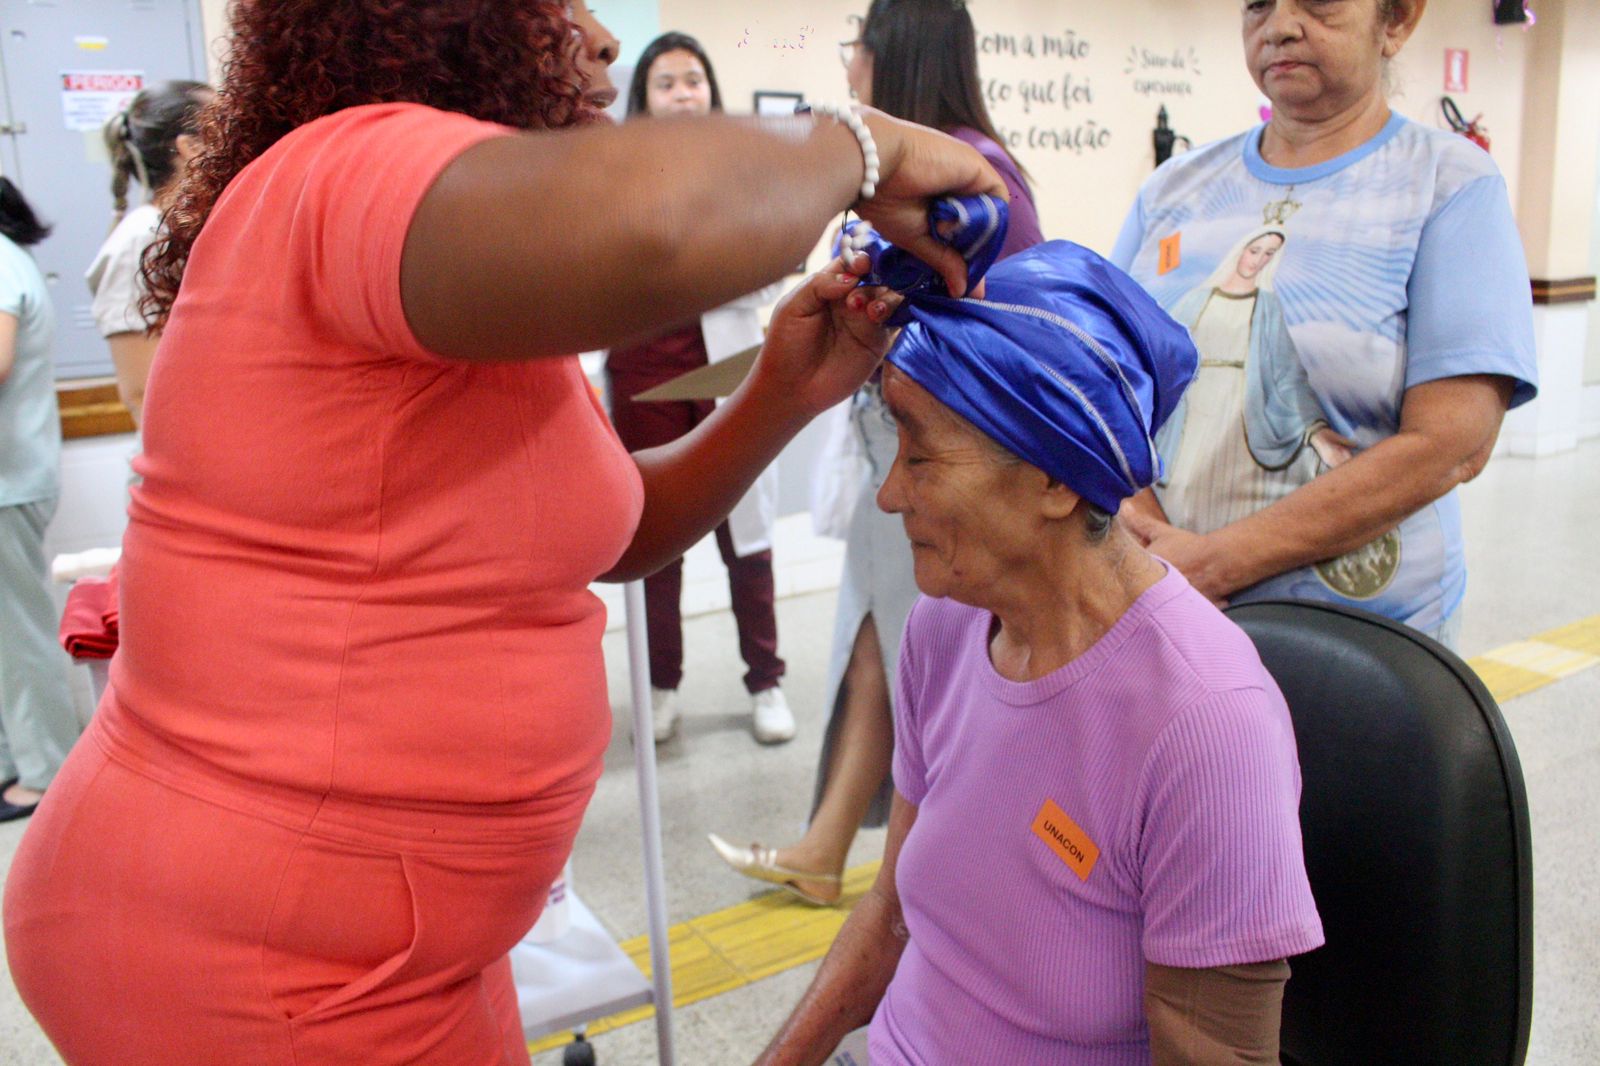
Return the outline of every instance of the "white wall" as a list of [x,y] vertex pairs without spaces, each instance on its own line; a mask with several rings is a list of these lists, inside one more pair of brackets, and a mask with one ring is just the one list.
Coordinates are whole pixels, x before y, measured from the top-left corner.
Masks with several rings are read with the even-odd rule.
[[[1588,387],[1600,390],[1600,301],[1592,301],[1589,305],[1588,341],[1584,380]],[[1600,276],[1600,166],[1596,166],[1596,182],[1589,268],[1589,276]],[[1600,121],[1600,107],[1597,107],[1596,121]]]
[[64,441],[62,452],[61,475],[62,490],[56,514],[47,532],[46,547],[48,555],[119,545],[126,522],[127,487],[130,476],[129,461],[137,449],[137,438],[132,434]]
[[203,28],[206,41],[206,53],[210,70],[209,79],[214,85],[220,80],[221,62],[227,48],[227,12],[228,0],[201,0]]
[[[1046,235],[1068,237],[1102,251],[1109,249],[1138,184],[1154,165],[1150,135],[1158,105],[1167,105],[1175,129],[1200,144],[1253,125],[1261,97],[1244,69],[1236,6],[1208,0],[1153,0],[1116,4],[1038,0],[973,0],[970,8],[985,44],[979,59],[996,123],[1016,141],[1014,149],[1034,178]],[[617,0],[596,7],[623,39],[623,59],[630,59],[656,30],[680,29],[698,36],[712,57],[730,111],[747,111],[755,89],[798,91],[815,100],[841,100],[848,94],[835,44],[848,35],[847,16],[865,11],[865,0],[776,0],[758,5],[734,5],[722,0]],[[1468,49],[1469,90],[1451,94],[1468,118],[1481,114],[1493,140],[1493,151],[1515,199],[1521,160],[1525,29],[1494,27],[1485,0],[1433,0],[1417,33],[1395,65],[1395,108],[1413,118],[1437,126],[1446,48]],[[227,0],[201,0],[215,79],[225,40]]]
[[[1118,4],[1065,3],[1060,0],[972,0],[971,9],[986,48],[979,61],[997,124],[1018,140],[1015,150],[1034,178],[1047,235],[1069,237],[1100,250],[1108,249],[1138,184],[1153,166],[1150,132],[1158,105],[1167,104],[1175,128],[1198,144],[1236,132],[1255,122],[1260,96],[1244,70],[1235,5],[1191,0],[1149,0]],[[630,59],[657,29],[680,29],[700,37],[714,61],[730,111],[748,110],[755,89],[799,91],[816,100],[843,99],[847,93],[835,43],[849,34],[845,17],[863,12],[866,0],[777,0],[759,5],[734,5],[721,0],[615,0],[596,8],[623,40],[623,59]],[[1432,0],[1423,22],[1395,66],[1395,108],[1420,121],[1437,125],[1446,47],[1469,50],[1469,91],[1452,94],[1468,118],[1482,114],[1515,204],[1521,158],[1525,29],[1492,25],[1485,0]],[[225,42],[227,0],[201,0],[214,80]]]
[[[969,5],[980,36],[980,66],[996,125],[1015,140],[1013,149],[1033,177],[1046,236],[1069,238],[1102,251],[1109,250],[1140,181],[1153,169],[1151,134],[1158,105],[1166,104],[1175,129],[1199,144],[1237,132],[1257,122],[1261,97],[1244,69],[1237,6],[1209,0],[1141,0],[1135,3],[1101,4],[1055,0],[975,0]],[[848,94],[836,43],[850,34],[846,17],[865,11],[865,0],[780,0],[757,7],[726,4],[723,0],[661,0],[661,27],[698,35],[713,60],[729,110],[748,110],[755,89],[799,91],[814,100],[841,100]],[[1484,0],[1433,0],[1418,31],[1395,65],[1396,109],[1435,126],[1443,93],[1445,48],[1468,49],[1469,91],[1452,94],[1468,119],[1482,112],[1493,139],[1493,153],[1513,187],[1520,165],[1524,31],[1495,29]]]

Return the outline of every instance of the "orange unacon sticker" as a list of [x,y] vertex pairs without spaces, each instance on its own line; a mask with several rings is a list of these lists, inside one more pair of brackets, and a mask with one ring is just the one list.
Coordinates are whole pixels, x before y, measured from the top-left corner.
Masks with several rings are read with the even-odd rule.
[[1164,275],[1178,268],[1181,262],[1181,231],[1163,239],[1159,243],[1158,275]]
[[1036,835],[1085,882],[1088,878],[1099,857],[1099,849],[1086,832],[1074,822],[1058,804],[1046,798],[1032,826]]

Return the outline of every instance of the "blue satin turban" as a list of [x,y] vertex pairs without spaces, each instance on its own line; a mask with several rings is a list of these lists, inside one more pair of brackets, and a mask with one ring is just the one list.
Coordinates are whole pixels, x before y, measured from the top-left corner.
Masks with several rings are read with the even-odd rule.
[[[876,268],[863,284],[886,284],[907,294],[893,321],[905,326],[887,359],[935,397],[1011,452],[1060,481],[1103,510],[1115,514],[1123,500],[1155,482],[1161,471],[1154,439],[1197,370],[1198,355],[1189,336],[1135,281],[1095,253],[1067,241],[1050,241],[1009,257],[982,275],[1004,236],[1004,203],[983,197],[960,201],[956,231],[946,238],[968,258],[970,283],[987,276],[985,299],[953,299],[927,268],[916,285],[879,267],[909,270],[904,252],[869,237],[866,249]],[[999,234],[980,216],[999,213]]]

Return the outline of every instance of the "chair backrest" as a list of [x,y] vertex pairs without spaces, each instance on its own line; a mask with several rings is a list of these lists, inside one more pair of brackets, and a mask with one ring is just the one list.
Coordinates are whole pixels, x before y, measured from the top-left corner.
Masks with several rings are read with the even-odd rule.
[[1295,1066],[1403,1064],[1407,1066],[1521,1066],[1526,1055],[1532,1000],[1532,875],[1528,806],[1519,761],[1498,706],[1475,674],[1448,649],[1415,631],[1366,612],[1309,602],[1271,601],[1234,606],[1226,614],[1250,636],[1286,699],[1294,724],[1303,781],[1301,818],[1309,879],[1325,928],[1327,945],[1294,960],[1283,1007],[1282,1058]]

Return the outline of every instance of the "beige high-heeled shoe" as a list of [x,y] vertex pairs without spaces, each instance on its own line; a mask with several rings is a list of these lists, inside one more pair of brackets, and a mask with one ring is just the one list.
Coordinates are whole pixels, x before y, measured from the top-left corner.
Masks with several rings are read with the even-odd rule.
[[708,833],[708,839],[720,858],[737,872],[752,879],[775,884],[807,903],[816,906],[833,906],[839,901],[824,899],[802,889],[798,883],[802,881],[841,884],[840,874],[803,871],[781,866],[776,861],[776,851],[756,843],[746,848],[732,845],[715,833]]

